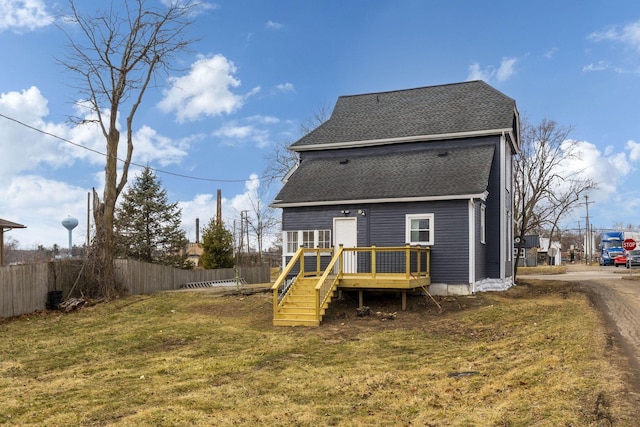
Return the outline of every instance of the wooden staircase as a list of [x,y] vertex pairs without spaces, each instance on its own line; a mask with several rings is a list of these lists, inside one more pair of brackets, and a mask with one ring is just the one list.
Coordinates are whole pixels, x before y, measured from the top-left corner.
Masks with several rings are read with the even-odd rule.
[[327,300],[323,307],[319,307],[318,313],[316,313],[316,292],[315,288],[320,277],[306,277],[304,278],[297,278],[288,290],[274,315],[273,326],[319,326],[326,309],[331,299],[332,294]]

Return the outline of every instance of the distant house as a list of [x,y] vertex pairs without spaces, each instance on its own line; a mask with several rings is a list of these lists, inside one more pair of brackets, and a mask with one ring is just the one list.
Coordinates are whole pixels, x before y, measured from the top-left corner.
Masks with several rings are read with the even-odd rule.
[[186,256],[188,261],[192,262],[195,267],[200,266],[201,257],[203,253],[203,249],[200,243],[196,242],[188,242],[186,250]]
[[[521,245],[517,240],[514,249],[515,258],[517,259],[517,265],[520,266],[530,267],[537,266],[538,264],[537,254],[540,248],[540,236],[536,234],[537,235],[525,235]],[[520,248],[518,254],[518,247]]]
[[[537,235],[526,235],[520,249],[520,252],[517,257],[518,261],[518,266],[534,267],[540,265],[561,265],[562,261],[561,243],[556,241],[552,241],[548,238]],[[517,246],[513,251],[517,253]]]
[[[435,294],[469,294],[477,291],[506,289],[512,285],[513,269],[512,157],[519,151],[519,117],[515,101],[482,81],[461,83],[339,97],[330,118],[316,129],[289,147],[300,155],[299,165],[287,176],[284,186],[271,205],[282,209],[283,253],[285,265],[300,246],[312,248],[357,247],[390,247],[406,245],[420,245],[430,249],[429,290]],[[357,263],[357,271],[367,270],[367,261],[362,260]]]

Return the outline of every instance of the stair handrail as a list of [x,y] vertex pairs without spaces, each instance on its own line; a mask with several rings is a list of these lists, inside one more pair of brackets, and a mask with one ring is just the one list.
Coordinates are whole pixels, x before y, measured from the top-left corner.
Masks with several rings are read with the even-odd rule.
[[342,262],[339,263],[340,267],[338,273],[332,282],[330,282],[328,287],[326,282],[329,275],[333,270],[337,262],[342,260],[343,246],[341,243],[336,251],[335,249],[334,254],[317,283],[315,287],[315,309],[316,319],[320,320],[320,311],[334,288],[342,276]]
[[[286,285],[286,280],[288,276],[293,269],[295,265],[299,262],[302,257],[303,261],[304,259],[305,248],[301,246],[296,252],[292,258],[287,264],[272,286],[273,296],[273,305],[274,315],[276,315],[279,303],[282,298],[287,291],[284,287],[280,293],[280,288]],[[302,263],[299,275],[304,274],[304,263]]]

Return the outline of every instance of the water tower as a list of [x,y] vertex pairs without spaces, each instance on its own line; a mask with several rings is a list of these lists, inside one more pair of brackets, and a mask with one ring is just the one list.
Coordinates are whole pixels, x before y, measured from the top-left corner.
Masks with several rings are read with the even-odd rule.
[[69,216],[63,220],[62,224],[68,231],[69,252],[68,256],[71,257],[72,255],[72,231],[78,224],[78,220],[73,217]]

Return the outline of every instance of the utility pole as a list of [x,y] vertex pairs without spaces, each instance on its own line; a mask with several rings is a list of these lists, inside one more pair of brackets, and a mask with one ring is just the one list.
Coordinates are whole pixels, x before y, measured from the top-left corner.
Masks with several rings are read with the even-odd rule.
[[586,207],[586,226],[587,242],[587,246],[589,250],[587,263],[590,264],[592,260],[592,252],[593,248],[592,241],[592,230],[590,226],[589,217],[589,204],[594,202],[589,202],[589,196],[585,194],[585,201],[584,203]]
[[[581,228],[581,223],[580,221],[576,221],[577,226],[578,224],[579,238],[579,243],[582,242],[584,246],[584,243],[582,239]],[[578,259],[580,254],[578,247]],[[584,248],[583,246],[583,250],[584,252]],[[579,260],[578,260],[579,262],[581,261]]]

